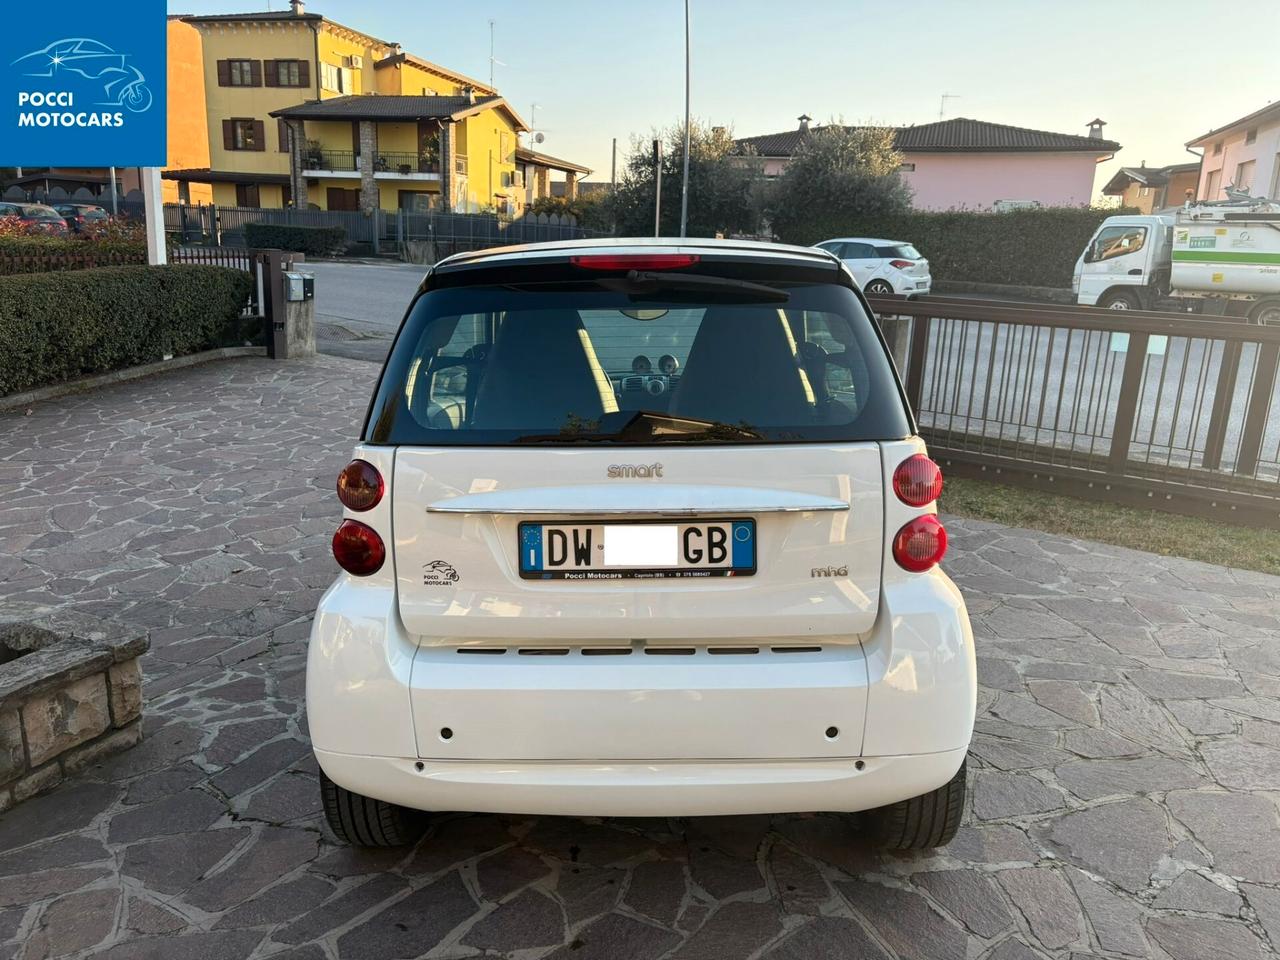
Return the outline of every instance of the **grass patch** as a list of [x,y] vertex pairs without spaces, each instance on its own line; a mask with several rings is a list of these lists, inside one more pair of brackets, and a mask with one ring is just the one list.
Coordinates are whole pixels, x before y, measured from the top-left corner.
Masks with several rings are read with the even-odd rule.
[[939,504],[940,511],[959,516],[1123,546],[1169,556],[1178,556],[1210,563],[1280,575],[1280,533],[1271,529],[1231,525],[1216,521],[1075,498],[1022,487],[952,476],[947,478]]

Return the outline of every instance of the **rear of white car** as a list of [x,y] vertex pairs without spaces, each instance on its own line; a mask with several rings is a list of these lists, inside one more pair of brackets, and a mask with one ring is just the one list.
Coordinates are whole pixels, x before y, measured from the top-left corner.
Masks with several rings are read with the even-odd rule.
[[861,288],[868,296],[881,296],[896,295],[910,297],[924,296],[931,291],[932,280],[928,261],[911,243],[872,238],[841,238],[821,242],[815,246],[834,254],[846,265]]
[[403,842],[418,829],[412,811],[478,811],[583,815],[664,816],[881,808],[873,820],[884,842],[909,848],[947,842],[958,824],[976,696],[973,644],[962,599],[937,565],[946,543],[933,505],[942,481],[918,437],[876,328],[845,270],[814,250],[763,245],[621,241],[608,245],[541,245],[452,258],[429,273],[388,358],[355,459],[338,483],[347,514],[334,549],[345,570],[319,603],[306,682],[310,731],[324,778],[325,809],[338,836],[366,845]]

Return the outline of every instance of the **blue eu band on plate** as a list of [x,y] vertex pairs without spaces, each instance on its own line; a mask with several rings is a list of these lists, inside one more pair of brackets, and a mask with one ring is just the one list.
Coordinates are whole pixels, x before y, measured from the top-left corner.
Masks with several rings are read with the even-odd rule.
[[720,520],[632,522],[564,523],[521,523],[519,528],[520,572],[524,579],[604,580],[749,576],[756,572],[755,520],[748,519],[726,519]]

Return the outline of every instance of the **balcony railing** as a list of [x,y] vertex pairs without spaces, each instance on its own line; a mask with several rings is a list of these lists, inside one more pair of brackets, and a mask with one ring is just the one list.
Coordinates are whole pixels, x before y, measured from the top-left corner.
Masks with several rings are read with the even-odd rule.
[[428,154],[417,154],[410,152],[395,152],[381,151],[375,154],[374,166],[375,172],[396,173],[407,175],[415,173],[440,174],[439,158]]
[[358,156],[353,152],[322,149],[318,151],[313,150],[303,155],[304,170],[353,171],[358,170]]

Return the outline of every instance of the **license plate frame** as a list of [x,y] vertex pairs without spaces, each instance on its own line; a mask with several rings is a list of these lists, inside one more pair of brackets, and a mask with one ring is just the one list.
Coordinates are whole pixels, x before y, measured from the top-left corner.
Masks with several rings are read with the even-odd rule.
[[[621,519],[603,517],[569,521],[523,521],[518,525],[517,542],[519,576],[525,580],[606,581],[639,580],[702,580],[729,577],[755,576],[758,569],[758,528],[754,518],[745,517]],[[548,567],[542,548],[547,539],[546,530],[568,531],[612,527],[634,527],[657,524],[677,527],[677,548],[682,550],[686,529],[703,528],[699,549],[707,544],[706,527],[728,525],[728,566],[626,566],[578,566],[568,562],[574,557],[567,555],[563,566]],[[587,541],[587,550],[603,549],[603,543],[597,544]],[[738,539],[745,529],[746,539]]]

